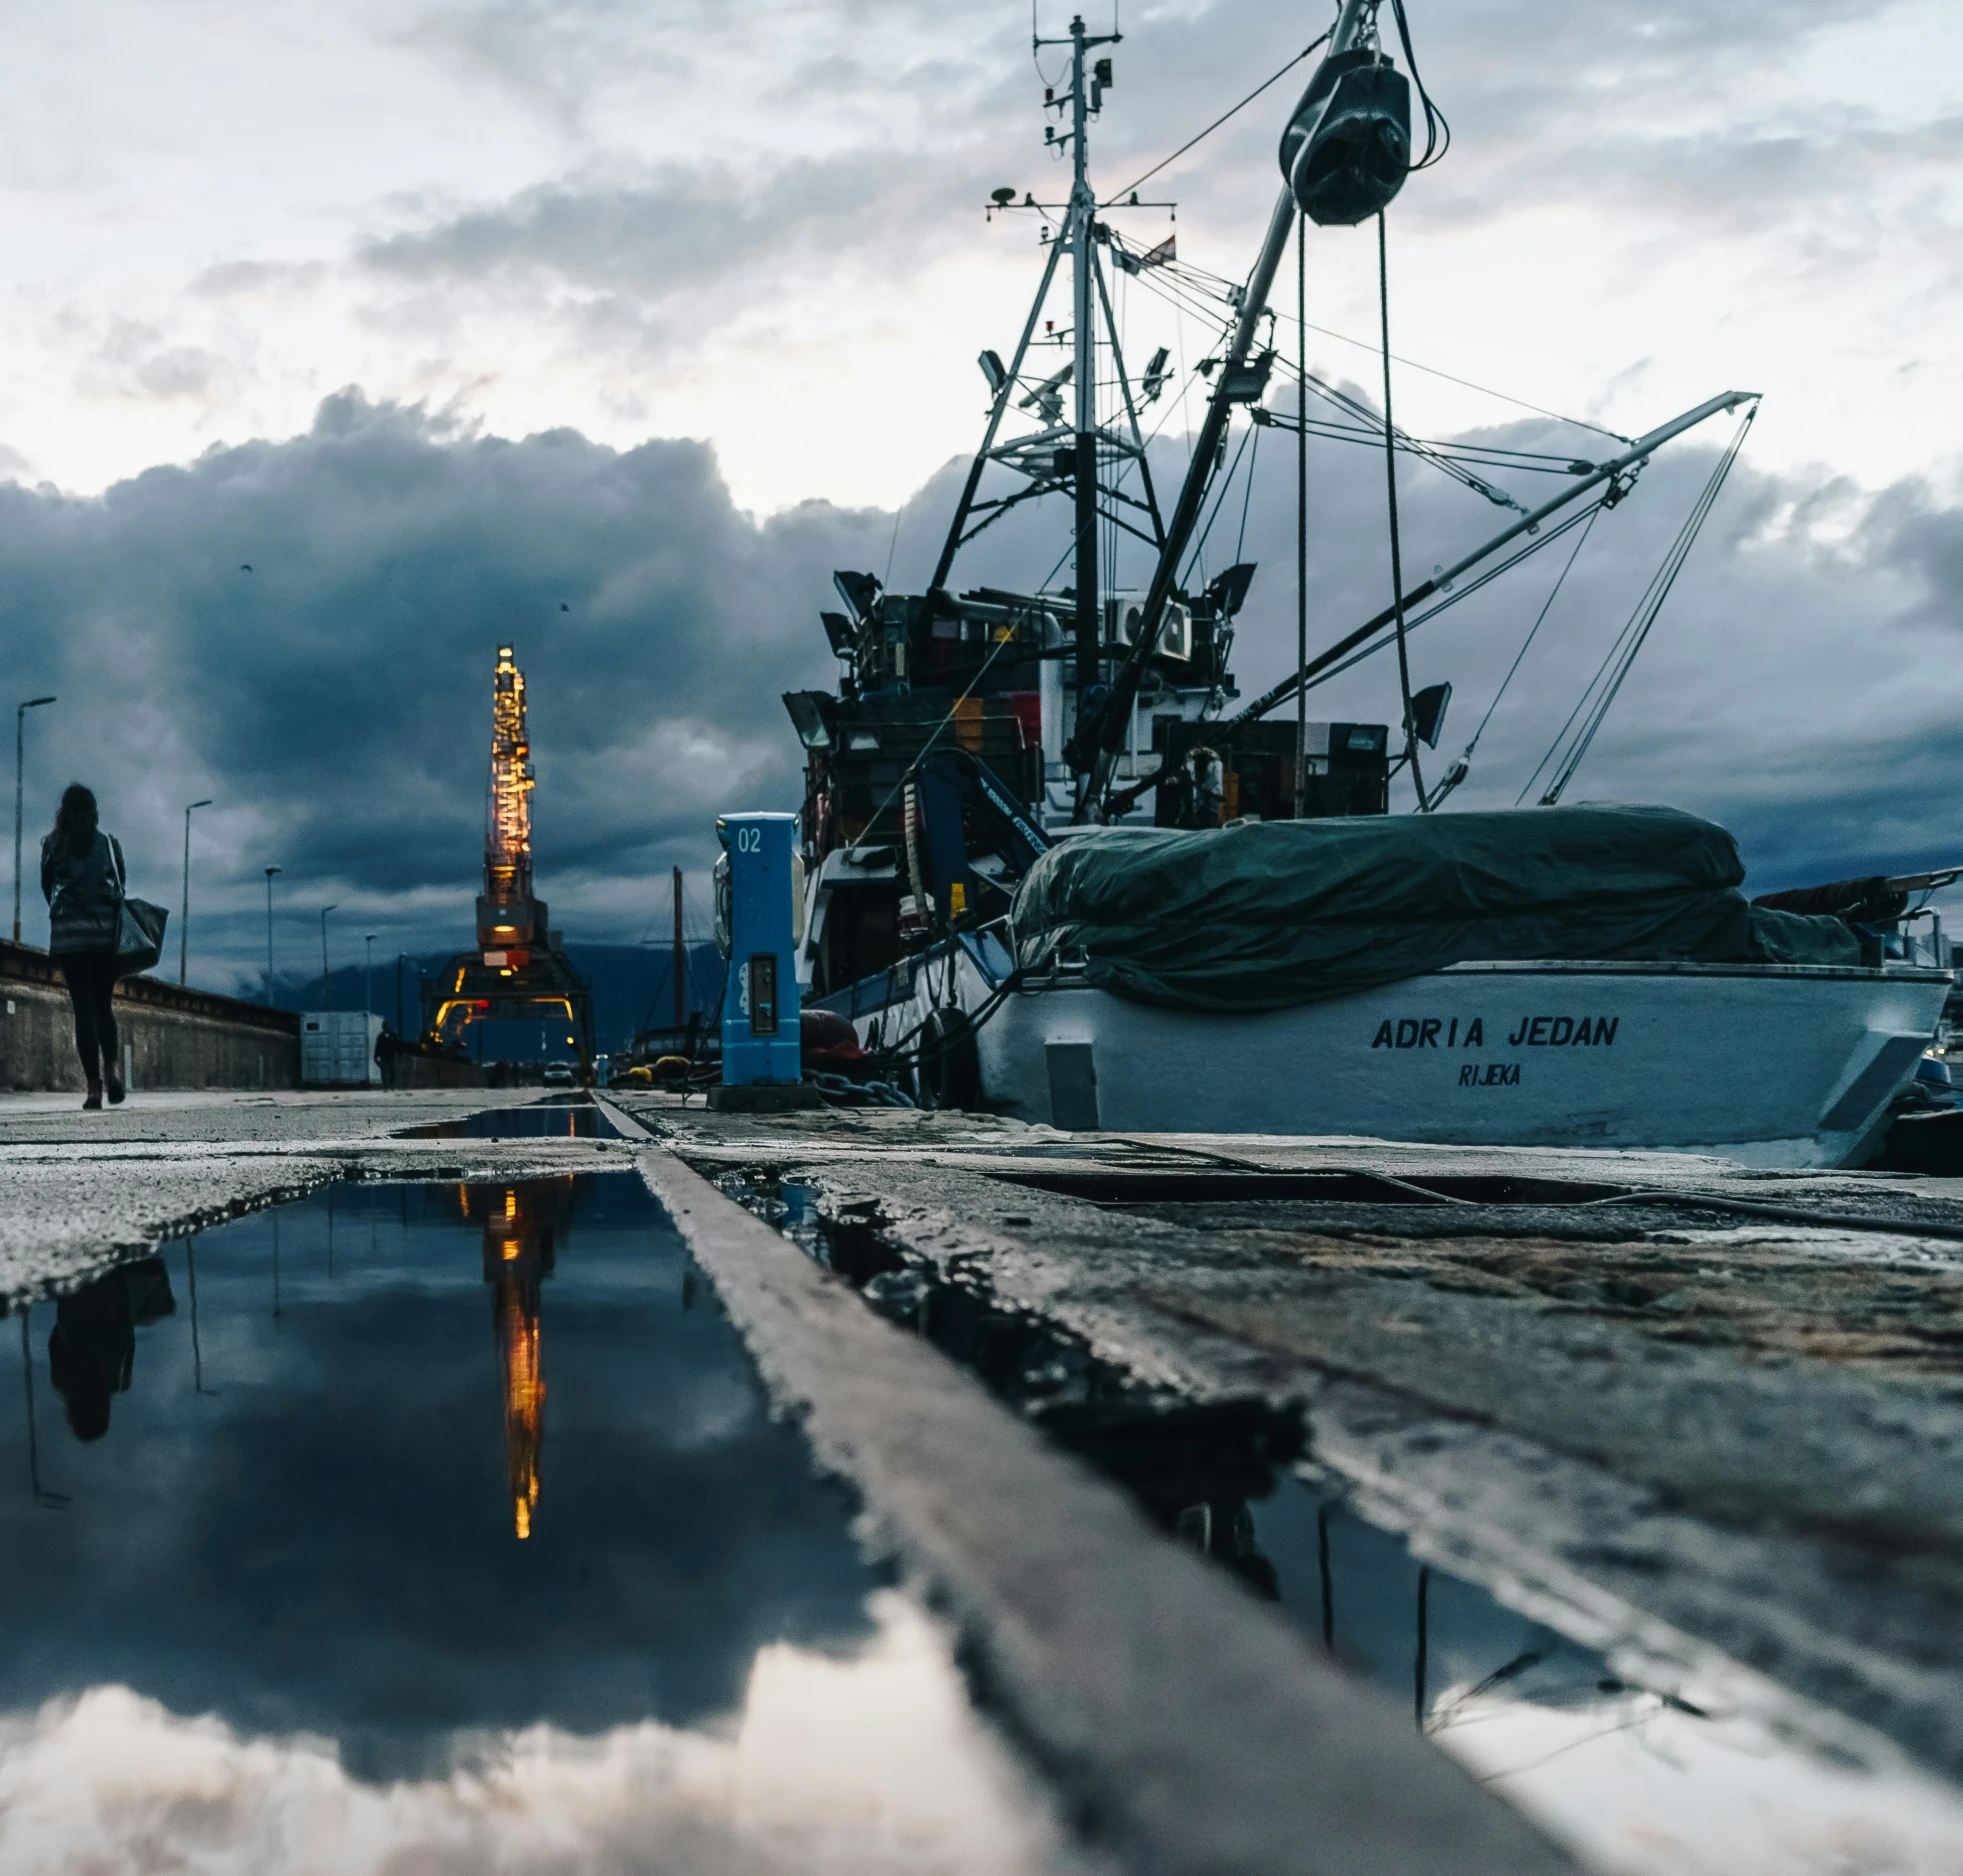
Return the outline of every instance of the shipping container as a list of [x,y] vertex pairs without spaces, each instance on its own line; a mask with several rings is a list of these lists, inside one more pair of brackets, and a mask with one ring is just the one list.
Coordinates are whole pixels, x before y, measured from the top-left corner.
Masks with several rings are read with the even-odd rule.
[[382,1077],[375,1059],[375,1046],[384,1024],[381,1016],[365,1012],[304,1012],[301,1018],[301,1085],[311,1087],[361,1087],[382,1085]]

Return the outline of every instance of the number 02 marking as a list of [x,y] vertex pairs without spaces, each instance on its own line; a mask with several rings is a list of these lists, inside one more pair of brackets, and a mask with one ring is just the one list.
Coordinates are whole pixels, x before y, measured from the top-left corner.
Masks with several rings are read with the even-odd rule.
[[736,831],[736,849],[739,853],[750,854],[759,853],[761,849],[761,829],[754,826],[740,826]]

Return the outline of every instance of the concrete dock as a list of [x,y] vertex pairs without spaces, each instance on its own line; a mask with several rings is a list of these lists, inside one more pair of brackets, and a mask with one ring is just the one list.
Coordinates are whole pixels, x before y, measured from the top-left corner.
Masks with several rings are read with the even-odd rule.
[[[439,1183],[634,1170],[680,1229],[783,1411],[860,1506],[860,1537],[956,1627],[977,1700],[1038,1771],[1092,1854],[1141,1871],[1392,1871],[1707,1867],[1628,1851],[1587,1814],[1599,1792],[1509,1781],[1428,1738],[1423,1583],[1450,1578],[1609,1664],[1599,1684],[1791,1749],[1806,1766],[1856,1767],[1866,1790],[1775,1868],[1963,1867],[1963,1206],[1947,1182],[1886,1174],[1770,1174],[1685,1156],[1391,1147],[1381,1142],[1067,1134],[980,1117],[869,1109],[737,1117],[653,1094],[607,1096],[596,1137],[470,1138],[464,1116],[538,1099],[532,1092],[153,1097],[95,1116],[56,1096],[0,1101],[0,1297],[44,1297],[116,1261],[336,1181]],[[1402,1544],[1419,1566],[1418,1706],[1342,1665],[1250,1582],[1186,1513],[1264,1498],[1272,1473]],[[1182,1442],[1180,1465],[1236,1478],[1164,1490],[1140,1484],[1137,1444],[1156,1430]],[[1805,1860],[1829,1839],[1885,1847],[1895,1863]]]

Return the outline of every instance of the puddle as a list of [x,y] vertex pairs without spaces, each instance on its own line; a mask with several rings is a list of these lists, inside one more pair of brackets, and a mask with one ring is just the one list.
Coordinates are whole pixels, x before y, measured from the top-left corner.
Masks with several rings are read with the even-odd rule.
[[970,1705],[946,1632],[858,1555],[843,1495],[814,1476],[801,1434],[770,1417],[742,1346],[658,1205],[631,1174],[486,1184],[336,1187],[125,1264],[0,1323],[0,1584],[9,1617],[0,1656],[0,1869],[407,1871],[941,1872],[1003,1876],[1078,1868],[1042,1791]]
[[456,1119],[430,1123],[399,1130],[390,1137],[402,1139],[451,1139],[496,1140],[551,1138],[620,1138],[618,1131],[584,1095],[551,1096],[528,1104],[483,1110]]
[[817,1187],[762,1175],[722,1174],[717,1184],[860,1289],[871,1306],[931,1340],[1061,1442],[1126,1486],[1155,1523],[1217,1561],[1326,1645],[1343,1665],[1404,1703],[1412,1725],[1543,1825],[1591,1869],[1623,1876],[1948,1876],[1963,1870],[1963,1793],[1914,1768],[1878,1739],[1867,1758],[1806,1743],[1809,1726],[1781,1727],[1763,1709],[1663,1664],[1616,1661],[1509,1607],[1483,1586],[1421,1562],[1401,1537],[1356,1515],[1338,1483],[1303,1469],[1300,1422],[1257,1401],[1194,1404],[1141,1384],[1028,1312],[1000,1308],[980,1286],[934,1276],[883,1237],[874,1206],[827,1216]]
[[1003,1182],[1114,1207],[1155,1202],[1210,1205],[1267,1201],[1314,1201],[1328,1203],[1400,1203],[1461,1209],[1467,1203],[1483,1206],[1553,1206],[1591,1204],[1625,1195],[1626,1186],[1512,1176],[1426,1174],[1422,1182],[1366,1170],[1279,1171],[1165,1161],[1155,1164],[1005,1171],[989,1174]]

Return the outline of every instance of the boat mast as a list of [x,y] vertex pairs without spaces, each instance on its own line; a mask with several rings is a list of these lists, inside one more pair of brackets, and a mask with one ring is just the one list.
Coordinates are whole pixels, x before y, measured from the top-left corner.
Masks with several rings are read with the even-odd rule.
[[1069,29],[1073,77],[1068,97],[1073,180],[1065,231],[1072,257],[1075,427],[1071,464],[1075,499],[1074,576],[1075,608],[1075,681],[1079,708],[1100,677],[1099,503],[1094,232],[1096,203],[1087,178],[1087,122],[1092,101],[1086,84],[1086,50],[1117,41],[1120,35],[1088,36],[1081,16],[1074,16]]
[[[1111,244],[1129,272],[1141,264],[1098,219],[1098,205],[1088,177],[1087,128],[1113,78],[1108,58],[1086,58],[1095,48],[1121,43],[1122,34],[1093,35],[1074,17],[1067,38],[1032,38],[1033,49],[1068,46],[1072,65],[1067,88],[1046,87],[1044,110],[1069,114],[1066,128],[1046,127],[1045,149],[1072,151],[1069,200],[1051,204],[1006,187],[992,191],[991,215],[1025,209],[1058,217],[1055,239],[1044,229],[1047,262],[1009,364],[990,349],[977,359],[992,388],[988,422],[951,519],[927,590],[939,606],[951,603],[945,590],[959,549],[1021,502],[1053,494],[1073,497],[1070,656],[1080,697],[1100,679],[1101,598],[1111,570],[1101,566],[1099,525],[1106,522],[1134,536],[1156,556],[1165,531],[1098,247]],[[1044,336],[1070,351],[1070,360],[1054,373],[1026,379],[1025,368],[1042,311],[1066,253],[1072,269],[1072,313],[1066,330]],[[1105,431],[1098,424],[1099,344],[1109,345],[1109,369],[1125,422]],[[1008,494],[980,500],[981,477],[991,462],[1012,469],[1025,485]],[[1036,413],[1036,432],[998,440],[1013,399],[1016,409]],[[1122,470],[1106,481],[1101,471],[1106,464],[1136,463],[1140,492],[1132,495],[1121,486]],[[1139,202],[1134,191],[1127,208],[1170,208],[1170,202]]]

